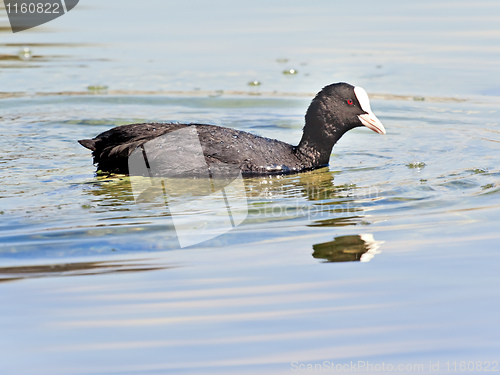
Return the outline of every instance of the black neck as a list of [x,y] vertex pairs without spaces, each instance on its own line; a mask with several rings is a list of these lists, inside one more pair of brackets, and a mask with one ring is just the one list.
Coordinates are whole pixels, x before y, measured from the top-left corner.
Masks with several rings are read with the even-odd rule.
[[340,123],[338,118],[331,112],[326,110],[325,106],[321,98],[316,97],[309,107],[305,117],[305,124],[302,138],[295,150],[300,159],[314,167],[328,165],[333,146],[342,136],[346,131],[344,124]]

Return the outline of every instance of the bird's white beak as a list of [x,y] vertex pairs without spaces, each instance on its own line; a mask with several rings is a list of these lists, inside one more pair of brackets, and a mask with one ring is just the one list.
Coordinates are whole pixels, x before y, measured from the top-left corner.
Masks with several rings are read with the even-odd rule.
[[368,112],[367,114],[359,115],[358,116],[358,117],[363,125],[376,132],[380,134],[385,135],[386,131],[383,125],[380,121],[372,112]]
[[362,124],[372,130],[380,134],[385,135],[386,131],[383,125],[377,117],[373,113],[371,110],[369,100],[366,91],[362,88],[357,85],[354,89],[355,94],[360,104],[363,111],[367,112],[366,114],[358,115],[358,117]]

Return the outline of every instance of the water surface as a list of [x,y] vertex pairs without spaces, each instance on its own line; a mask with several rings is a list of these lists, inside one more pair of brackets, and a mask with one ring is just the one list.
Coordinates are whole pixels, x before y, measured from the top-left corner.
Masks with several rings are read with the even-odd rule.
[[[88,2],[43,28],[17,34],[2,31],[0,59],[0,117],[2,126],[0,170],[0,330],[1,374],[319,373],[332,371],[333,365],[356,365],[356,372],[389,372],[380,365],[402,366],[416,373],[452,373],[498,371],[500,346],[498,324],[500,170],[497,156],[499,144],[498,3],[423,2],[393,6],[388,2],[359,4],[366,10],[360,13],[349,4],[319,3],[314,7],[292,2],[256,3],[232,8],[221,2],[177,5],[151,2],[154,12],[135,4],[112,1],[104,3]],[[180,248],[168,208],[161,205],[137,206],[127,176],[96,176],[90,153],[75,141],[91,137],[116,125],[145,121],[203,122],[227,126],[296,144],[300,138],[305,111],[315,91],[337,80],[362,85],[372,97],[372,108],[389,132],[382,137],[366,129],[351,130],[334,148],[329,167],[297,175],[245,179],[249,217],[231,232],[189,248]],[[24,46],[33,54],[25,60]],[[293,67],[297,75],[282,74]],[[261,86],[247,85],[257,79]]]

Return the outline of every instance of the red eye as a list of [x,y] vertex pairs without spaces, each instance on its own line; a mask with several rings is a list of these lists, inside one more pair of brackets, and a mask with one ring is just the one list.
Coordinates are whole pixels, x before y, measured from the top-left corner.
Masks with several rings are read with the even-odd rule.
[[348,106],[349,105],[353,105],[354,104],[353,100],[349,99],[347,101]]

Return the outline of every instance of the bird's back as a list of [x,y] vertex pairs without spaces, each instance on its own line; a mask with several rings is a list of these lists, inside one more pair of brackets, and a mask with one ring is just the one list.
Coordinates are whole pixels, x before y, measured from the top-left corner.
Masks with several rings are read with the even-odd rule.
[[[165,152],[165,147],[169,148],[182,146],[193,147],[198,145],[188,145],[187,142],[193,142],[193,138],[188,137],[180,138],[171,137],[176,130],[195,128],[197,136],[206,163],[208,167],[217,165],[230,164],[238,167],[244,175],[251,175],[294,172],[304,169],[305,165],[298,159],[293,146],[284,142],[254,135],[250,133],[229,128],[203,124],[147,123],[118,126],[100,134],[92,140],[81,140],[80,143],[93,151],[94,163],[98,163],[98,169],[105,172],[129,174],[129,156],[138,148],[153,140],[149,145],[156,144],[156,149],[150,149],[149,155],[153,164],[155,158],[161,158],[161,154]],[[168,174],[169,164],[162,162],[159,169]],[[176,164],[193,162],[194,155],[192,160],[175,160]],[[167,142],[159,142],[163,137]],[[173,143],[168,144],[168,137]]]

